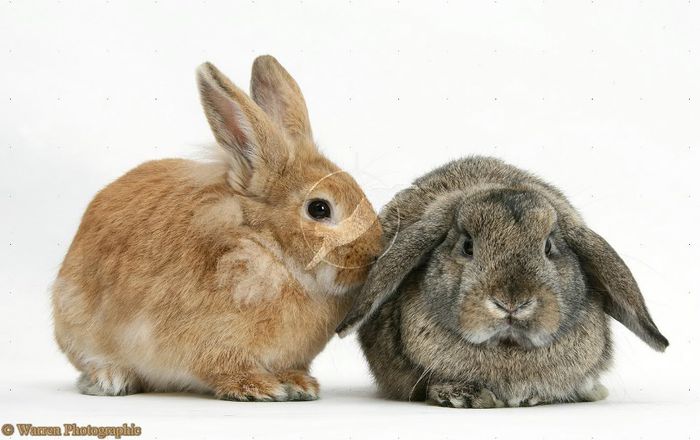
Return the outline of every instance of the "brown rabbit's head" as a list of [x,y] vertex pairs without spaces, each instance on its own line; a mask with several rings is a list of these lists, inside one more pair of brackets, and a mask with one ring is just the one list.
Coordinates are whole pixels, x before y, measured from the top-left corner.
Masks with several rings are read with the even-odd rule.
[[363,281],[372,263],[381,249],[381,230],[374,210],[353,178],[322,155],[313,140],[306,104],[297,84],[284,68],[270,55],[256,58],[252,69],[251,98],[239,89],[210,63],[203,64],[198,71],[198,81],[203,107],[218,143],[225,150],[230,166],[228,180],[233,189],[247,198],[246,222],[252,227],[269,230],[283,249],[284,258],[290,258],[299,270],[313,273],[336,288],[330,290],[341,293]]

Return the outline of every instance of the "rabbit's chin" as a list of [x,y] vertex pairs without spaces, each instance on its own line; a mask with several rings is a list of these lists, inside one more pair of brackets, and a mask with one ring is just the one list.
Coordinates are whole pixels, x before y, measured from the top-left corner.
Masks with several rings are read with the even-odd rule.
[[462,337],[472,344],[490,347],[511,347],[529,350],[548,346],[556,340],[552,334],[539,330],[520,329],[509,325],[502,325],[493,328],[474,330],[466,330],[462,332]]

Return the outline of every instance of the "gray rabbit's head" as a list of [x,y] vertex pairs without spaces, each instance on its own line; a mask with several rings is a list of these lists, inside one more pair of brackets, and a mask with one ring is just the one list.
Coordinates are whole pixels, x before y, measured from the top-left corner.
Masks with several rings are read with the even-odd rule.
[[[461,167],[467,173],[458,175],[441,170],[447,176],[433,188],[421,187],[421,181],[401,194],[383,212],[386,233],[392,235],[384,253],[372,269],[363,290],[338,330],[343,335],[359,325],[391,297],[408,274],[420,268],[424,270],[420,291],[435,320],[473,344],[496,344],[517,345],[526,349],[548,345],[574,326],[583,309],[602,306],[608,314],[626,326],[654,349],[663,351],[669,343],[652,321],[636,282],[628,268],[612,247],[601,237],[588,228],[561,193],[533,176],[495,160],[476,158]],[[413,206],[413,212],[407,212],[405,222],[400,224],[401,213],[390,212],[399,206]]]
[[573,324],[581,310],[587,303],[585,280],[577,255],[567,243],[557,223],[557,212],[547,200],[536,192],[523,189],[491,188],[464,195],[455,202],[454,216],[446,226],[443,241],[432,250],[427,262],[421,293],[436,320],[475,344],[517,344],[524,347],[548,345],[559,332],[563,332]]

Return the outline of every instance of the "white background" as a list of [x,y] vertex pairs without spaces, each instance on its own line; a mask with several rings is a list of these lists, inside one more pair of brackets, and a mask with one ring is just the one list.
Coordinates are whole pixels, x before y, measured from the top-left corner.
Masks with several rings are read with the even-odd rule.
[[[172,438],[176,433],[191,438],[501,438],[506,436],[588,438],[696,438],[700,436],[699,321],[697,275],[699,267],[700,179],[700,6],[697,1],[422,1],[287,1],[191,2],[53,1],[31,2],[2,0],[0,12],[0,424],[9,423],[114,425],[132,421],[143,427],[144,438]],[[616,366],[604,379],[612,394],[605,402],[498,410],[453,410],[412,403],[386,402],[375,397],[369,373],[354,338],[332,341],[312,367],[322,386],[322,400],[309,403],[253,404],[225,402],[197,395],[139,395],[115,398],[81,396],[72,385],[77,374],[56,347],[52,335],[48,289],[85,208],[97,190],[144,160],[167,157],[195,157],[213,139],[200,109],[193,71],[205,59],[214,62],[240,86],[247,89],[252,59],[265,52],[275,55],[297,80],[306,95],[316,139],[328,156],[356,176],[377,209],[416,177],[450,159],[476,153],[498,156],[543,176],[565,191],[593,228],[610,241],[635,273],[657,324],[672,344],[664,355],[654,352],[616,323]]]

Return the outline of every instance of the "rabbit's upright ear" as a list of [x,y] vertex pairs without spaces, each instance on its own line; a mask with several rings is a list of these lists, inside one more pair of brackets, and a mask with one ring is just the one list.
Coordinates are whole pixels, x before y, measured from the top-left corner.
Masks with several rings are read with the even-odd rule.
[[570,224],[563,229],[566,241],[578,256],[592,289],[603,291],[606,313],[624,325],[655,350],[663,352],[669,344],[668,340],[662,335],[653,321],[648,311],[636,281],[629,269],[613,248],[600,236],[591,230],[577,222],[566,222]]
[[356,298],[349,312],[335,331],[342,337],[348,335],[357,328],[367,319],[383,304],[390,299],[405,277],[414,269],[421,264],[434,248],[443,241],[453,221],[456,197],[449,196],[435,202],[428,207],[422,218],[397,233],[395,237],[388,237],[389,242],[384,252],[373,266],[361,291]]
[[244,193],[255,192],[255,186],[250,183],[255,175],[283,168],[288,156],[285,144],[278,131],[263,111],[241,90],[237,87],[211,63],[204,63],[197,69],[197,78],[201,101],[207,118],[217,142],[228,154],[233,172],[229,174],[229,182],[238,190]]
[[252,98],[265,112],[270,118],[294,143],[298,147],[313,145],[311,128],[305,100],[297,83],[278,61],[270,55],[265,55],[257,58],[254,62],[252,69],[250,90]]

